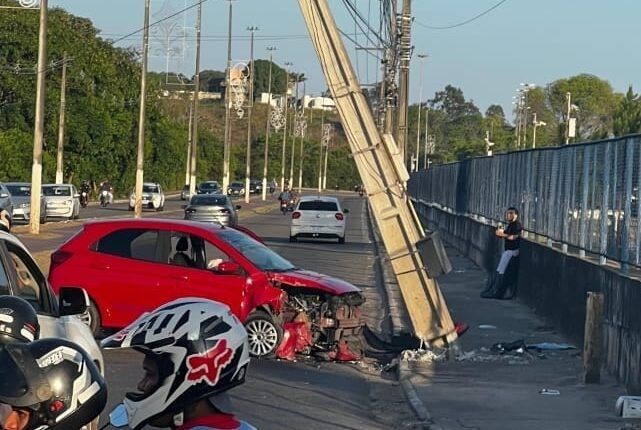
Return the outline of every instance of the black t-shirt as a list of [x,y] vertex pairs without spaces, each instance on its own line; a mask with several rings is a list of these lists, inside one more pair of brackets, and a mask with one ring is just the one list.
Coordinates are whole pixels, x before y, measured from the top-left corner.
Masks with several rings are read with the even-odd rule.
[[517,219],[516,221],[510,222],[504,232],[507,235],[517,235],[516,240],[511,240],[505,239],[504,250],[518,250],[520,246],[520,235],[523,229],[523,228],[520,222]]

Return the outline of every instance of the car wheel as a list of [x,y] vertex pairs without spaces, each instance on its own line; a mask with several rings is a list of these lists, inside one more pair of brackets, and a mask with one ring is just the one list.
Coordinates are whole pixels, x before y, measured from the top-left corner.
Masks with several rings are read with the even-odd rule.
[[99,336],[101,329],[101,320],[100,313],[94,301],[90,299],[89,301],[89,305],[86,312],[80,316],[81,319],[90,329],[94,336]]
[[47,218],[48,217],[44,216],[40,218],[40,224],[45,224],[47,222]]
[[131,204],[128,208],[129,211],[133,211],[134,210],[134,206],[131,206]]
[[157,210],[159,212],[164,210],[164,205],[163,207],[162,205],[158,207]]
[[249,351],[250,355],[257,358],[273,356],[281,341],[283,334],[283,330],[280,324],[269,314],[263,311],[256,311],[249,316],[244,324],[248,335]]
[[340,244],[344,244],[345,242],[345,237],[339,237],[338,239],[338,243]]
[[291,236],[290,234],[289,238],[289,242],[297,242],[297,238],[295,236]]

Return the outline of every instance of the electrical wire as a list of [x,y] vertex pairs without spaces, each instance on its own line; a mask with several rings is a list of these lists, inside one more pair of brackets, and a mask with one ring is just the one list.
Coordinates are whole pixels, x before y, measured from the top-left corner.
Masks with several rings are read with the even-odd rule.
[[418,20],[415,20],[416,24],[427,29],[440,30],[450,29],[463,26],[474,21],[483,16],[487,14],[500,6],[508,0],[502,0],[488,9],[471,18],[456,24],[449,25],[443,26],[434,26],[422,23]]

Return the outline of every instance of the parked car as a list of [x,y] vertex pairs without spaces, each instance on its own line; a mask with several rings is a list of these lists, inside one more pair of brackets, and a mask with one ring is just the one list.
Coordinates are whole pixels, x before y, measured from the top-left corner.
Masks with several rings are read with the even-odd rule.
[[232,196],[244,196],[246,192],[244,183],[243,182],[235,181],[236,182],[231,182],[227,190],[227,195]]
[[[13,213],[13,203],[11,195],[9,191],[4,184],[0,183],[0,211],[4,210],[8,213],[9,223],[11,225],[11,220]],[[12,226],[9,224],[9,228]]]
[[241,209],[241,205],[233,205],[229,196],[221,195],[197,195],[192,197],[188,205],[183,206],[185,210],[184,220],[188,220],[210,222],[216,222],[228,226],[233,226],[237,225],[238,219],[237,211]]
[[190,186],[187,184],[182,188],[180,197],[182,201],[189,200],[190,196]]
[[46,184],[42,186],[45,198],[46,206],[45,216],[50,217],[63,217],[69,219],[69,220],[79,218],[80,206],[80,195],[73,184]]
[[345,244],[345,214],[349,211],[346,209],[342,210],[338,199],[334,197],[324,196],[304,196],[299,199],[292,214],[290,230],[290,242],[295,242],[299,238],[303,237],[308,238],[337,238],[340,244]]
[[55,291],[65,284],[84,287],[90,296],[90,326],[96,333],[101,327],[118,328],[126,326],[143,313],[177,298],[191,296],[208,298],[227,304],[249,331],[250,353],[255,356],[271,355],[279,345],[283,334],[283,324],[298,318],[308,318],[315,343],[325,350],[336,349],[340,340],[359,333],[363,325],[359,308],[364,300],[359,288],[342,280],[299,269],[270,249],[243,232],[216,224],[174,220],[142,219],[123,219],[91,222],[83,225],[83,229],[52,254],[49,279]]
[[250,181],[249,192],[253,194],[257,194],[262,193],[262,180],[253,179],[251,180]]
[[[25,182],[9,182],[4,184],[11,195],[13,206],[12,221],[15,221],[19,219],[26,221],[30,221],[31,203],[31,183]],[[45,198],[41,191],[40,212],[40,223],[43,224],[47,221]]]
[[199,183],[197,187],[197,194],[220,194],[221,192],[221,188],[218,182],[216,181],[205,181],[200,183]]
[[27,300],[36,310],[41,328],[41,337],[56,337],[68,339],[82,346],[90,355],[101,371],[105,371],[102,353],[84,319],[86,314],[88,303],[88,297],[85,291],[80,288],[60,286],[57,290],[60,297],[55,296],[47,280],[26,248],[16,237],[8,233],[0,232],[0,295],[15,295]]
[[[142,207],[145,208],[154,209],[158,211],[164,211],[165,196],[160,183],[143,182]],[[136,196],[135,195],[135,190],[132,190],[129,201],[129,210],[132,211],[134,210]]]

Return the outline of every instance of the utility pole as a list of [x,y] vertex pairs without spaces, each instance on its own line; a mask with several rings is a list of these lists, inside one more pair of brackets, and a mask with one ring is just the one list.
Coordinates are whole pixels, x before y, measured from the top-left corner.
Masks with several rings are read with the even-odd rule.
[[429,107],[426,102],[425,113],[425,130],[424,145],[425,143],[424,150],[424,168],[427,169],[428,167],[428,155],[430,150],[428,140],[428,127],[429,111]]
[[193,104],[191,110],[191,139],[190,144],[191,150],[189,154],[190,177],[189,180],[189,196],[196,195],[197,159],[198,137],[198,119],[200,83],[199,77],[200,73],[201,36],[202,0],[199,0],[197,12],[197,16],[196,29],[197,33],[196,42],[196,50],[194,82],[195,86],[193,96]]
[[537,120],[537,114],[535,111],[533,114],[533,133],[532,148],[535,149],[536,147],[536,129],[538,125]]
[[231,74],[232,36],[233,0],[229,0],[228,25],[228,43],[227,62],[226,77],[225,100],[225,135],[224,144],[223,167],[223,189],[225,193],[230,183],[230,163],[231,141],[231,114],[230,110],[231,98],[231,94],[230,85],[231,79],[230,72]]
[[420,81],[419,92],[418,115],[417,125],[416,148],[416,166],[415,170],[419,172],[420,147],[420,140],[421,118],[422,101],[423,83],[424,65],[427,55],[423,54],[418,54],[418,59],[419,57],[421,66],[420,68]]
[[264,152],[264,166],[263,171],[262,194],[262,200],[266,201],[267,186],[269,141],[271,128],[270,124],[271,120],[271,113],[272,91],[272,74],[273,56],[273,52],[277,48],[273,46],[271,46],[266,48],[270,53],[268,80],[268,105],[267,109],[266,132],[266,136]]
[[305,102],[306,88],[306,84],[307,83],[303,82],[303,93],[301,111],[300,138],[300,151],[299,168],[298,191],[300,194],[302,191],[303,166],[304,154],[304,140],[306,129]]
[[146,95],[146,86],[148,62],[149,38],[149,22],[150,0],[145,0],[144,26],[143,41],[143,47],[142,66],[140,99],[139,120],[137,158],[136,171],[135,196],[135,218],[140,218],[142,213],[142,195],[144,176],[144,153],[145,131]]
[[287,130],[288,108],[289,81],[289,77],[290,67],[294,64],[290,62],[285,62],[286,70],[286,85],[284,97],[284,114],[285,122],[283,130],[282,150],[281,171],[281,191],[284,191],[285,187],[285,172],[286,152]]
[[323,179],[323,183],[322,187],[324,191],[327,187],[327,174],[328,160],[328,156],[330,145],[333,137],[332,133],[333,127],[334,126],[330,127],[325,150],[324,168]]
[[39,234],[41,210],[46,210],[40,207],[40,200],[42,184],[42,157],[44,122],[45,96],[45,84],[46,52],[47,34],[48,4],[47,0],[40,0],[39,31],[39,39],[37,73],[36,100],[35,122],[34,129],[34,142],[32,172],[30,215],[30,232],[33,234]]
[[569,145],[570,131],[570,126],[571,104],[571,93],[566,91],[567,109],[566,123],[565,132],[565,145]]
[[55,183],[60,184],[64,182],[63,173],[63,161],[64,139],[65,114],[66,106],[66,83],[67,61],[66,51],[63,56],[63,61],[61,83],[60,108],[59,119],[58,141],[57,152],[57,163]]
[[295,98],[294,102],[295,104],[294,111],[294,117],[292,131],[292,143],[291,152],[290,169],[289,184],[291,189],[295,188],[294,187],[294,180],[293,176],[294,172],[295,152],[296,132],[298,125],[298,112],[299,82],[300,82],[298,73],[296,76]]
[[186,163],[185,180],[185,184],[189,186],[191,195],[191,151],[192,147],[193,115],[193,99],[195,91],[188,100],[189,109],[188,118],[188,139],[187,152]]
[[399,90],[397,124],[397,130],[396,134],[398,146],[406,165],[408,152],[407,144],[408,130],[408,109],[409,87],[409,77],[411,53],[411,23],[412,19],[411,14],[411,0],[403,0],[401,19],[400,51],[401,49],[400,59]]
[[245,196],[245,203],[249,204],[250,198],[250,187],[251,165],[251,144],[252,136],[251,131],[252,109],[254,101],[254,78],[255,74],[254,61],[254,33],[259,30],[258,27],[252,26],[246,29],[251,32],[250,43],[250,70],[249,95],[248,114],[247,137],[246,160]]
[[324,100],[321,107],[321,113],[320,140],[319,138],[320,144],[319,156],[318,177],[318,193],[322,192],[322,172],[323,150],[324,146],[326,143],[325,135],[324,118]]

